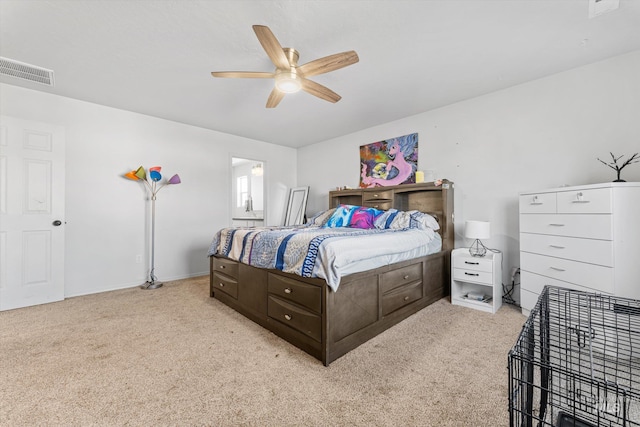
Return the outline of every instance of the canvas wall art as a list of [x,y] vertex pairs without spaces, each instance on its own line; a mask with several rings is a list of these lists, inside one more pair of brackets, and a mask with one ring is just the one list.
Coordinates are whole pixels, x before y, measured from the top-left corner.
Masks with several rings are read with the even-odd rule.
[[360,146],[360,188],[366,188],[380,186],[388,186],[415,183],[415,173],[418,162],[418,134],[415,133]]

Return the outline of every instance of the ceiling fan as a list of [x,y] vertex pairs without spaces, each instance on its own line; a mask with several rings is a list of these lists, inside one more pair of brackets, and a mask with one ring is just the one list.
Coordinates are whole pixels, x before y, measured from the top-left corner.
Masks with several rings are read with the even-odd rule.
[[283,48],[269,28],[261,25],[253,25],[253,29],[259,41],[276,68],[274,72],[242,72],[238,71],[216,72],[211,73],[214,77],[237,78],[275,78],[275,86],[268,98],[266,108],[273,108],[277,106],[286,93],[293,93],[302,90],[327,101],[334,103],[340,100],[341,96],[324,86],[308,79],[309,77],[330,72],[357,63],[359,59],[356,51],[348,51],[324,57],[299,66],[297,62],[300,54],[293,48]]

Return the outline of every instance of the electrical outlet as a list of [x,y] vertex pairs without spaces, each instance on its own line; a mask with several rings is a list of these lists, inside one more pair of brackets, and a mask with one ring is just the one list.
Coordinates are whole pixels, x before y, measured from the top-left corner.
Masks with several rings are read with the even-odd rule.
[[138,264],[142,263],[142,256],[143,255],[139,254],[137,255],[136,256],[136,263]]

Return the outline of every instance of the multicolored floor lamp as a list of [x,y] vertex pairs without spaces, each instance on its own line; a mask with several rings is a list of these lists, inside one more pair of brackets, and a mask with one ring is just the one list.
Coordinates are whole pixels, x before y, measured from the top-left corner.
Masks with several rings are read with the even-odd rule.
[[156,196],[159,191],[166,186],[181,183],[180,177],[176,173],[167,181],[158,186],[158,183],[162,180],[161,167],[157,166],[149,168],[149,180],[144,168],[141,166],[136,170],[125,173],[125,177],[135,181],[143,181],[151,195],[152,207],[151,243],[151,266],[149,274],[149,280],[144,283],[141,287],[143,289],[155,289],[163,286],[162,282],[157,281],[157,278],[154,273],[155,268],[154,263],[155,231],[155,206]]

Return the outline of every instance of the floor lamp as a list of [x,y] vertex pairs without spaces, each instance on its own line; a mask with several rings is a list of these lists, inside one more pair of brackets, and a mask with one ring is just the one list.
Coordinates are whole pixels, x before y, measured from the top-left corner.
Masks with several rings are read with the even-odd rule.
[[155,206],[156,196],[159,191],[167,185],[180,184],[181,180],[178,174],[173,175],[170,179],[165,182],[158,185],[162,178],[161,172],[161,167],[157,166],[149,168],[148,179],[144,168],[141,166],[136,170],[125,173],[125,177],[135,181],[142,181],[151,194],[152,211],[151,216],[151,266],[149,274],[149,279],[140,287],[143,289],[155,289],[161,287],[163,284],[157,280],[154,272],[155,268],[154,262],[155,242]]

